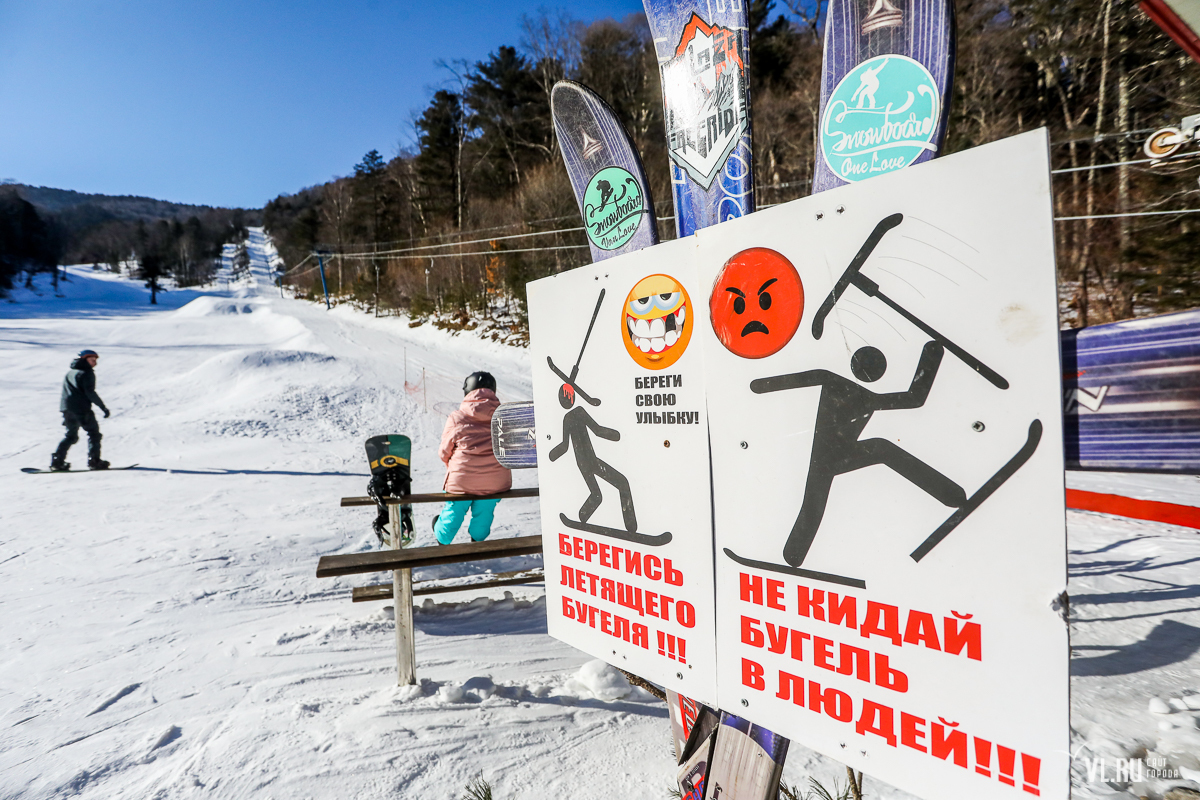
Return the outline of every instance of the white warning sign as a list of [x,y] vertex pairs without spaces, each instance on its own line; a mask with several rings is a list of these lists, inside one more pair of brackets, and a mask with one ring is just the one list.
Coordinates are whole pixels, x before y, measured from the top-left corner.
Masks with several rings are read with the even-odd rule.
[[698,333],[706,358],[715,510],[719,706],[924,798],[1065,796],[1068,788],[1068,636],[1058,599],[1066,584],[1063,470],[1056,287],[1045,134],[1036,132],[772,209],[697,234],[697,257],[709,315]]
[[696,301],[707,293],[697,284],[690,254],[695,242],[681,240],[530,283],[528,289],[542,523],[550,634],[584,651],[687,696],[715,705],[715,684],[711,504],[708,471],[708,429],[705,411],[703,357],[695,335],[698,323]]

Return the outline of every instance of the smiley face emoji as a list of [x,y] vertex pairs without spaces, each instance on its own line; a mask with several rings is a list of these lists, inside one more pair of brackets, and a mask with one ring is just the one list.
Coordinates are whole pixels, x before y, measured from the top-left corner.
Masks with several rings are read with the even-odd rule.
[[656,274],[641,279],[628,294],[622,310],[623,340],[627,351],[636,363],[648,369],[657,370],[666,368],[677,362],[687,348],[694,323],[691,319],[690,298],[680,283],[668,275]]
[[714,332],[725,347],[737,356],[754,359],[766,357],[779,351],[789,342],[797,330],[803,313],[804,293],[800,277],[791,262],[778,252],[767,248],[751,248],[740,252],[728,260],[717,277],[710,298],[710,316]]

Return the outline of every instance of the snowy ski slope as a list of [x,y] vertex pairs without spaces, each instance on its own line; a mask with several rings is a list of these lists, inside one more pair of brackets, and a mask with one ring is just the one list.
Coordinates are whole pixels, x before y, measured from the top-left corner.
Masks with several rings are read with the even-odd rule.
[[[373,578],[315,579],[319,555],[373,549],[369,509],[339,509],[338,497],[364,493],[367,473],[361,442],[372,433],[405,432],[414,439],[414,491],[439,491],[444,473],[435,453],[444,417],[434,406],[457,403],[462,377],[479,368],[495,373],[502,401],[531,396],[527,351],[388,318],[280,297],[268,278],[271,247],[260,230],[253,230],[253,278],[197,290],[170,290],[152,307],[139,282],[77,266],[55,298],[46,279],[0,303],[0,642],[0,797],[457,798],[478,772],[493,784],[496,798],[668,798],[674,772],[665,706],[547,634],[541,588],[464,592],[428,598],[416,613],[419,688],[395,687],[393,628],[385,604],[350,604],[349,588]],[[1075,790],[1084,798],[1156,796],[1171,785],[1200,786],[1185,779],[1108,785],[1092,760],[1136,757],[1157,758],[1200,778],[1199,693],[1200,663],[1200,532],[1155,524],[1070,512]],[[114,414],[102,422],[105,458],[141,469],[109,474],[23,476],[21,466],[44,467],[62,431],[57,410],[60,381],[74,353],[85,346],[99,351],[98,390]],[[1072,473],[1070,486],[1200,505],[1200,479]],[[539,529],[536,500],[502,501],[493,536],[528,535]],[[793,747],[784,780],[804,786],[810,773],[830,786],[842,773],[838,765]],[[416,509],[418,544],[431,544],[431,506]],[[424,366],[429,396],[404,392],[404,357],[413,384]],[[907,798],[868,775],[868,798]],[[538,562],[536,556],[491,563],[496,572]],[[427,570],[419,579],[467,571],[458,565]],[[536,485],[536,470],[514,473],[518,487]],[[86,461],[83,441],[69,456],[77,465]]]

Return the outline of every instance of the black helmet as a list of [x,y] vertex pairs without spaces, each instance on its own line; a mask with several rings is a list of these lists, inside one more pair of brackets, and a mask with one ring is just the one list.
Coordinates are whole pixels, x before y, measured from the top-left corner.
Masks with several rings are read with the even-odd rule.
[[488,372],[477,371],[471,374],[464,380],[463,389],[465,395],[477,389],[488,389],[494,392],[497,386],[495,378]]

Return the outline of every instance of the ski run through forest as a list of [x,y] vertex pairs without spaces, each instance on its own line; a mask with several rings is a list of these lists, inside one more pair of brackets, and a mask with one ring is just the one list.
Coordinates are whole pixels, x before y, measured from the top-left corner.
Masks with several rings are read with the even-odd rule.
[[[459,403],[463,376],[482,368],[496,375],[502,402],[530,399],[530,365],[526,349],[356,310],[283,297],[268,276],[272,245],[261,229],[250,229],[251,273],[235,281],[227,269],[208,288],[168,289],[152,307],[140,282],[85,266],[68,267],[57,298],[46,275],[0,304],[0,373],[6,428],[0,453],[0,636],[0,798],[171,798],[198,797],[459,798],[478,774],[491,784],[496,798],[587,797],[668,798],[675,771],[666,706],[613,670],[547,635],[543,589],[537,585],[419,597],[415,616],[418,687],[397,687],[390,603],[350,603],[350,589],[376,577],[316,579],[318,556],[374,550],[370,508],[338,508],[339,497],[365,494],[368,473],[361,444],[370,434],[405,433],[413,439],[414,492],[440,491],[444,473],[436,452],[446,411]],[[1186,528],[1068,511],[1071,599],[1073,789],[1077,797],[1132,799],[1200,779],[1200,537]],[[96,387],[114,415],[102,421],[105,459],[139,468],[110,474],[21,475],[20,467],[45,467],[59,437],[58,387],[73,355],[84,346],[100,352]],[[1069,473],[1067,486],[1200,506],[1200,481],[1196,477]],[[793,743],[784,782],[807,790],[810,775],[831,788],[845,779],[842,767]],[[536,498],[501,501],[492,537],[531,535],[541,531]],[[1169,765],[1178,778],[1113,781],[1122,759]],[[432,506],[415,506],[417,545],[433,545]],[[910,797],[866,773],[864,793],[871,800]],[[416,581],[472,574],[476,564],[418,570]],[[497,572],[538,565],[539,555],[484,563]],[[515,487],[537,486],[537,470],[514,471]],[[82,441],[69,456],[78,465],[86,460]]]

